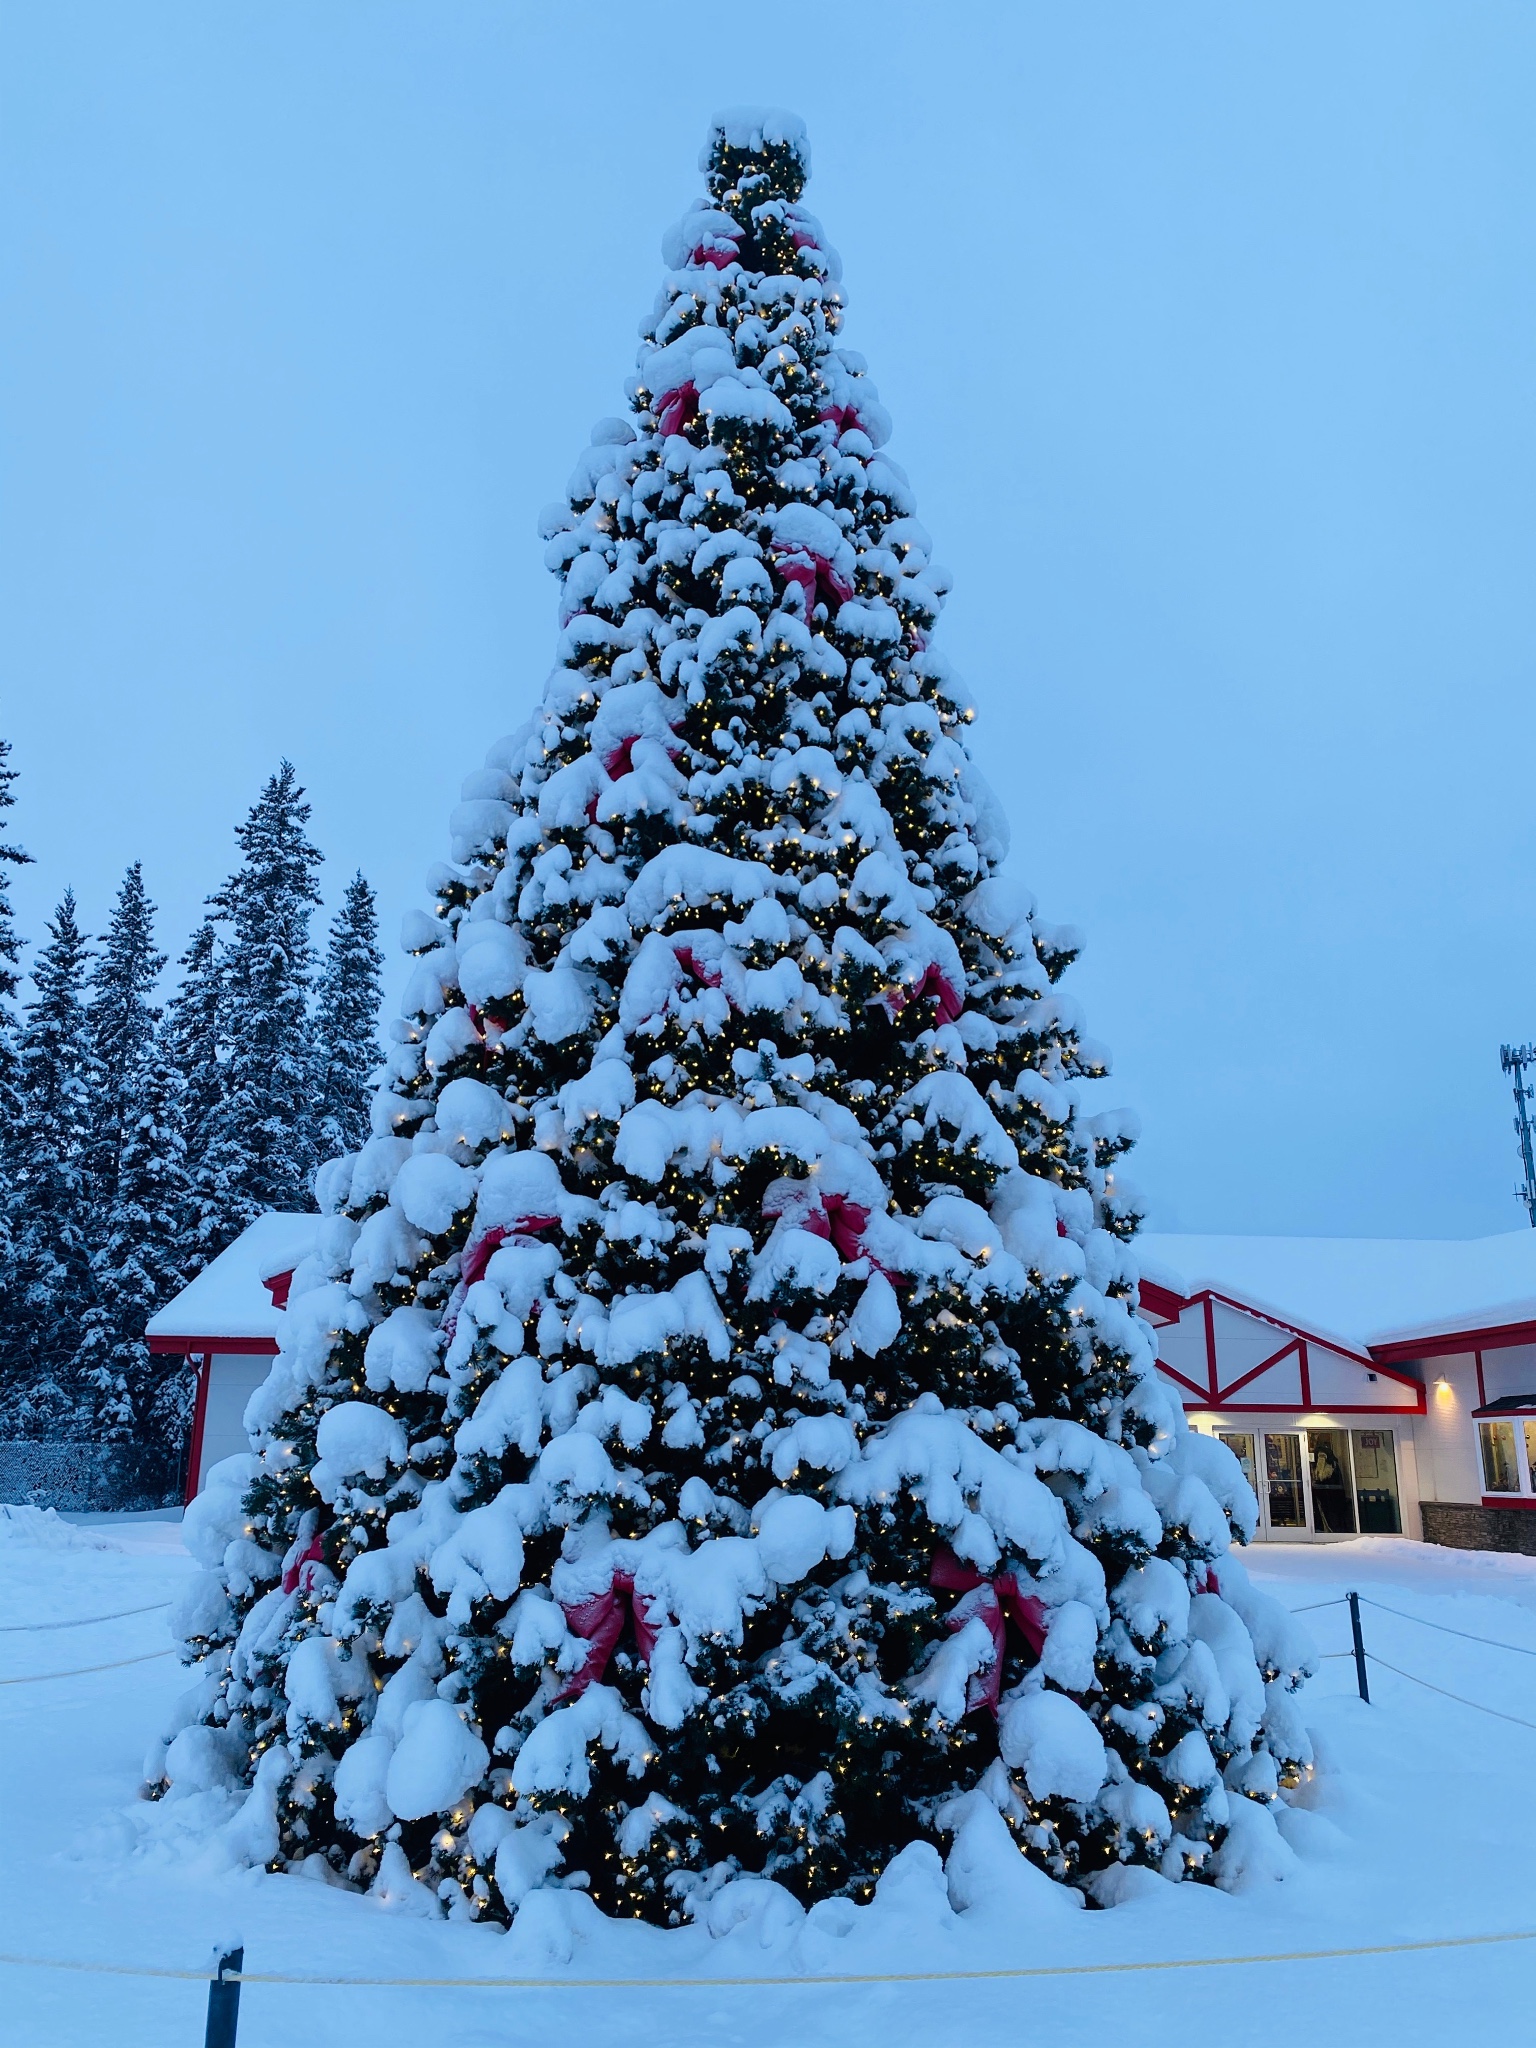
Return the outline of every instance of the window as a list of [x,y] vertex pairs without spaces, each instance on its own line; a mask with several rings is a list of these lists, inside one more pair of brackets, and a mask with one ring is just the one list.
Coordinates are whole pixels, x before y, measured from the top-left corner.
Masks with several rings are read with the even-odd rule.
[[1536,1492],[1536,1421],[1526,1420],[1523,1425],[1526,1455],[1526,1462],[1532,1492]]
[[1485,1491],[1491,1493],[1518,1493],[1520,1489],[1514,1424],[1507,1420],[1480,1421],[1478,1428]]
[[1257,1496],[1258,1490],[1254,1435],[1250,1433],[1218,1431],[1218,1438],[1237,1458],[1242,1468],[1244,1477]]
[[1401,1522],[1392,1430],[1386,1429],[1356,1429],[1351,1431],[1359,1528],[1361,1533],[1401,1533]]

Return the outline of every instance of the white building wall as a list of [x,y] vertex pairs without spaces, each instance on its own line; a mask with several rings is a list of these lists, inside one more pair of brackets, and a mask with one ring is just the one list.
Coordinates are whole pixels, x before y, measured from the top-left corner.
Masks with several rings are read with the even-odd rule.
[[209,1364],[209,1380],[196,1491],[201,1491],[208,1471],[224,1459],[251,1449],[243,1424],[244,1410],[252,1392],[265,1380],[272,1366],[272,1357],[214,1353]]
[[1476,1427],[1471,1415],[1479,1404],[1476,1358],[1472,1352],[1425,1359],[1422,1364],[1426,1395],[1426,1414],[1415,1419],[1413,1429],[1418,1468],[1419,1498],[1432,1501],[1478,1503],[1484,1492],[1477,1460]]

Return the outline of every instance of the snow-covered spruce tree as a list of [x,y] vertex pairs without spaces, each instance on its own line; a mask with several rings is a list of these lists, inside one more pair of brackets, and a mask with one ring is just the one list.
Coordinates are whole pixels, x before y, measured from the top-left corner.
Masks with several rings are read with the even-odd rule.
[[[20,981],[20,948],[9,891],[9,868],[29,864],[31,858],[3,829],[4,814],[15,805],[12,787],[18,774],[9,764],[11,742],[0,738],[0,1332],[9,1332],[16,1275],[13,1238],[17,1209],[17,1178],[12,1143],[19,1115],[18,1022],[15,1005]],[[8,1333],[0,1336],[0,1413],[4,1407],[4,1383],[11,1375],[14,1342]]]
[[141,863],[135,861],[125,874],[106,934],[94,961],[87,1012],[90,1058],[88,1077],[90,1100],[89,1125],[83,1161],[86,1198],[92,1213],[105,1217],[115,1197],[120,1156],[159,1012],[152,995],[167,958],[154,945],[154,907],[144,889]]
[[205,917],[180,959],[181,976],[161,1026],[166,1052],[180,1079],[188,1181],[188,1205],[179,1265],[183,1278],[191,1278],[228,1239],[222,1227],[220,1190],[210,1170],[210,1149],[216,1115],[222,1099],[224,1066],[227,1053],[223,1032],[224,978],[218,926],[213,917]]
[[929,641],[944,590],[861,358],[842,345],[838,262],[800,201],[807,150],[791,116],[722,116],[705,150],[708,195],[672,234],[626,417],[601,422],[548,529],[564,628],[540,713],[467,783],[433,917],[407,925],[419,961],[366,1147],[321,1174],[322,1247],[295,1275],[279,1360],[249,1414],[261,1455],[225,1466],[188,1519],[207,1566],[182,1615],[205,1678],[151,1776],[173,1791],[244,1779],[237,1839],[276,1869],[319,1855],[350,1881],[504,1918],[538,1887],[583,1886],[605,1911],[672,1922],[742,1874],[767,1875],[803,1898],[864,1897],[904,1845],[980,1826],[1103,1902],[1125,1864],[1220,1881],[1275,1837],[1268,1807],[1308,1754],[1289,1694],[1305,1658],[1228,1552],[1253,1527],[1254,1501],[1226,1448],[1189,1432],[1154,1376],[1152,1331],[1135,1315],[1134,1205],[1115,1177],[1127,1122],[1084,1114],[1078,1083],[1105,1070],[1056,984],[1074,949],[998,878],[1004,827],[966,746],[967,698]]
[[371,1102],[379,1068],[378,1023],[382,999],[381,968],[375,895],[361,871],[354,876],[331,926],[327,953],[316,991],[314,1029],[316,1053],[319,1153],[322,1160],[359,1149],[369,1135]]
[[78,923],[73,892],[66,890],[30,973],[34,992],[25,1009],[18,1056],[18,1108],[7,1159],[15,1210],[13,1233],[14,1286],[7,1334],[13,1361],[6,1403],[6,1428],[28,1436],[66,1429],[82,1421],[72,1368],[81,1322],[90,1300],[89,1226],[84,1184],[84,1160],[90,1125],[90,1040],[85,1004],[89,950]]
[[149,1444],[175,1444],[185,1432],[188,1386],[183,1360],[151,1356],[144,1336],[147,1319],[181,1287],[189,1195],[183,1117],[184,1083],[165,1049],[160,1031],[151,1026],[147,1039],[141,1039],[121,1080],[122,1127],[110,1199],[96,1212],[91,1257],[92,1302],[84,1320],[75,1373],[92,1404],[100,1437]]
[[218,1092],[198,1134],[200,1150],[193,1155],[201,1202],[209,1220],[203,1254],[217,1253],[264,1209],[307,1209],[317,1153],[313,1058],[308,1007],[315,963],[309,920],[320,895],[314,876],[323,858],[306,836],[311,810],[291,763],[284,760],[235,834],[244,857],[241,866],[209,903],[229,925],[228,943],[210,959],[206,971],[216,977],[219,1063]]

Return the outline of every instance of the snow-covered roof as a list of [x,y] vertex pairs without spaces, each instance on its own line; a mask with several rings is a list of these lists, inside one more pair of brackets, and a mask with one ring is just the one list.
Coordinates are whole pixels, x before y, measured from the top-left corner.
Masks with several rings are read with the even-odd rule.
[[1135,1240],[1144,1277],[1184,1297],[1212,1289],[1322,1337],[1342,1338],[1353,1349],[1410,1343],[1418,1339],[1536,1322],[1536,1230],[1526,1229],[1470,1241],[1236,1236],[1148,1233]]
[[279,1312],[263,1282],[293,1268],[313,1250],[322,1218],[316,1214],[270,1212],[259,1217],[147,1323],[148,1338],[185,1337],[276,1338]]

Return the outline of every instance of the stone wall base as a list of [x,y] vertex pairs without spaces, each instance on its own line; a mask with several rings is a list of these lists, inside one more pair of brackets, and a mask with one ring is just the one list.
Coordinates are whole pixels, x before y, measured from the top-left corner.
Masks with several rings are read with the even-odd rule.
[[1424,1541],[1447,1547],[1536,1555],[1536,1510],[1484,1507],[1484,1505],[1425,1501],[1420,1503]]

